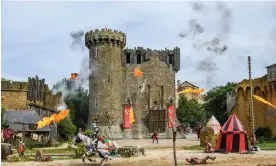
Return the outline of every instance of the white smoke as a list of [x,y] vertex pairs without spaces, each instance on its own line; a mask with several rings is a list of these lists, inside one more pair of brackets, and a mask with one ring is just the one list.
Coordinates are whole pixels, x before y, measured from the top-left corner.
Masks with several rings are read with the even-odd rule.
[[[80,50],[84,54],[80,66],[80,70],[77,74],[76,79],[72,80],[71,81],[70,87],[68,88],[67,82],[61,82],[58,86],[53,89],[53,93],[56,94],[57,92],[61,92],[62,94],[60,105],[58,106],[58,110],[63,110],[67,108],[67,106],[65,102],[68,97],[77,95],[78,93],[79,87],[81,87],[88,91],[89,87],[89,77],[96,74],[96,67],[94,66],[89,67],[90,59],[89,61],[89,57],[88,53],[82,48],[85,48],[84,41],[84,34],[83,30],[78,32],[73,32],[69,35],[72,37],[73,41],[71,47],[70,47],[72,51]],[[71,75],[68,75],[68,80],[70,76]]]

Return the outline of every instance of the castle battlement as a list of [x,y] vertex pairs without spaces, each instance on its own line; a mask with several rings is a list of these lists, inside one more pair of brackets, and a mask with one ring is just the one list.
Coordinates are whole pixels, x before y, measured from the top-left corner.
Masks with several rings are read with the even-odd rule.
[[134,47],[133,49],[129,48],[125,48],[124,51],[126,53],[134,54],[141,53],[143,54],[150,53],[154,52],[159,54],[166,53],[167,55],[174,54],[178,54],[176,53],[181,51],[180,50],[178,47],[176,47],[173,49],[169,49],[165,48],[164,50],[162,49],[160,50],[147,48],[139,47]]
[[28,86],[27,82],[21,82],[17,81],[11,82],[13,81],[1,81],[1,90],[11,91],[15,90],[13,91],[26,91],[28,90]]
[[126,45],[126,36],[123,32],[115,30],[109,29],[107,31],[104,29],[98,30],[100,29],[95,29],[95,31],[91,30],[91,31],[86,33],[85,36],[85,44],[88,49],[90,49],[91,44],[93,46],[100,44],[112,44],[116,46],[121,46],[119,47],[124,48]]
[[165,63],[169,65],[169,64],[173,65],[173,69],[176,71],[179,71],[180,69],[180,48],[176,47],[173,49],[169,49],[165,48],[164,50],[159,50],[146,48],[140,47],[134,47],[133,49],[127,48],[123,50],[122,58],[124,64],[140,64],[145,62],[151,59],[151,57],[157,54],[160,60]]

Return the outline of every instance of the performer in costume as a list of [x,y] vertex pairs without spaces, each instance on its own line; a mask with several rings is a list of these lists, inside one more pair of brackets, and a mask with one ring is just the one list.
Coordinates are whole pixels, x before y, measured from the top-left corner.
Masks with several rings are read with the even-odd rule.
[[206,146],[205,153],[214,153],[214,149],[211,143],[210,143],[206,141],[205,144],[206,142]]
[[153,144],[156,139],[158,145],[158,134],[155,130],[152,136],[153,143],[152,141]]
[[200,164],[207,164],[207,160],[210,159],[214,161],[216,158],[217,157],[213,157],[207,156],[202,159],[200,159],[196,157],[190,157],[186,159],[187,162],[193,165]]

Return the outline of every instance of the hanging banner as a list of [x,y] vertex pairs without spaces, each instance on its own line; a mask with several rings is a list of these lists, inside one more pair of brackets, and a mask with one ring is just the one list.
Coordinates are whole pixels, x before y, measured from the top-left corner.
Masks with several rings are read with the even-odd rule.
[[124,112],[124,123],[123,127],[126,129],[129,129],[130,127],[130,114],[131,106],[127,105],[125,105]]
[[[174,126],[171,124],[173,123],[175,123],[174,110],[174,106],[173,105],[169,105],[168,108],[168,128],[172,128]],[[171,123],[171,119],[172,121],[172,123]]]

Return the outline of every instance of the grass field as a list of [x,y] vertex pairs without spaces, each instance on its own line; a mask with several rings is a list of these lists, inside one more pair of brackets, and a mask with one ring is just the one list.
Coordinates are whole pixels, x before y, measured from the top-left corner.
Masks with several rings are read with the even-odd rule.
[[[259,148],[262,150],[276,150],[276,141],[268,141],[261,144],[256,145],[260,147]],[[189,146],[182,148],[185,150],[204,150],[204,147],[200,147],[199,145],[194,145],[196,146]]]
[[269,142],[265,142],[261,144],[258,144],[258,146],[259,146],[261,150],[276,150],[276,141],[267,141]]
[[[62,153],[63,154],[68,154],[66,153],[70,154],[75,153],[73,148],[58,148],[54,149],[42,149],[43,153],[46,154],[58,154]],[[29,153],[36,153],[37,150],[33,149],[29,151],[26,151],[27,155]]]

